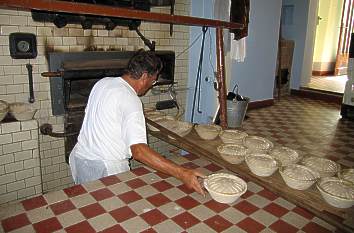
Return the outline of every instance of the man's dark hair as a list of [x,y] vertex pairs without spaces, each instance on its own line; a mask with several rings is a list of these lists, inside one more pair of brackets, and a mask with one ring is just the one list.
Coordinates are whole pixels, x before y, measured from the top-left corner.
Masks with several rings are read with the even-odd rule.
[[145,51],[141,49],[131,58],[125,71],[126,74],[130,74],[134,79],[139,79],[146,71],[149,75],[153,75],[160,72],[163,66],[161,59],[154,53],[156,52],[149,51]]

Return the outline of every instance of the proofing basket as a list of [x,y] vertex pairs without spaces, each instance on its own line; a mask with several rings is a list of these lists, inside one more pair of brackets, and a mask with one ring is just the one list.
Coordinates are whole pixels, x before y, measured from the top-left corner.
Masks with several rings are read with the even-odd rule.
[[338,208],[349,208],[354,205],[354,187],[353,183],[333,177],[325,177],[320,180],[317,185],[318,190],[320,191],[321,195],[326,202],[331,205]]
[[281,166],[287,166],[291,164],[295,164],[301,160],[301,156],[298,153],[298,152],[290,148],[286,147],[276,147],[278,148],[274,148],[269,154],[276,159],[281,163]]
[[268,153],[273,147],[273,143],[267,139],[262,137],[256,136],[245,136],[243,140],[243,145],[248,148],[250,152],[255,153]]
[[221,203],[229,204],[234,202],[242,195],[247,191],[247,183],[242,179],[234,175],[225,173],[218,173],[216,174],[212,174],[205,178],[203,184],[206,189],[214,200]]
[[354,169],[352,168],[348,169],[343,169],[338,172],[338,176],[339,178],[353,183],[354,185]]
[[298,190],[305,190],[311,187],[320,177],[319,173],[305,166],[296,164],[290,164],[290,165],[283,167],[279,168],[279,171],[285,183],[291,188]]
[[207,140],[212,140],[216,138],[219,134],[221,130],[221,128],[219,125],[209,124],[202,124],[194,126],[197,133],[202,139]]
[[16,102],[14,103],[10,103],[9,106],[9,112],[13,115],[16,120],[21,121],[32,120],[37,110],[33,107],[33,105],[29,103]]
[[0,121],[2,121],[4,119],[8,112],[8,103],[2,100],[0,100]]
[[247,148],[241,145],[235,144],[223,144],[219,146],[218,145],[217,150],[222,158],[226,161],[232,164],[239,164],[243,162],[248,151]]
[[248,134],[242,131],[238,130],[226,129],[228,130],[222,130],[219,135],[219,136],[223,143],[242,144],[243,140],[244,137],[248,136]]
[[279,163],[279,162],[269,155],[267,154],[260,154],[256,153],[254,154],[250,154],[246,155],[245,160],[247,165],[253,174],[258,175],[256,176],[266,177],[270,176],[278,169]]
[[306,166],[310,168],[315,171],[319,172],[321,178],[326,177],[331,177],[335,175],[339,170],[339,165],[333,161],[328,159],[314,156],[309,157],[305,158],[304,158],[301,163]]

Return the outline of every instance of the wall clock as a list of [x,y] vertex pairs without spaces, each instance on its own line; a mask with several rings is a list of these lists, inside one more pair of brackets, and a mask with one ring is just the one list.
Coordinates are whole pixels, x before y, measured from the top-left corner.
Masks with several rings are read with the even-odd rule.
[[37,55],[37,48],[36,37],[34,34],[28,33],[11,33],[9,36],[9,40],[10,54],[12,58],[17,59],[24,59],[35,58]]

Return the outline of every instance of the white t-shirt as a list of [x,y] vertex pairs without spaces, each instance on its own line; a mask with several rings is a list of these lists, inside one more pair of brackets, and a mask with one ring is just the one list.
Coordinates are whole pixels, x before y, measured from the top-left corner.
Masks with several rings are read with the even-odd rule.
[[[91,92],[85,111],[85,115],[80,133],[78,137],[78,142],[69,157],[77,156],[83,159],[103,161],[106,167],[108,175],[114,174],[129,170],[129,164],[128,160],[131,156],[130,146],[139,143],[147,143],[146,134],[145,120],[141,101],[134,89],[124,80],[119,77],[108,77],[102,79],[96,83]],[[73,177],[77,176],[73,170]]]

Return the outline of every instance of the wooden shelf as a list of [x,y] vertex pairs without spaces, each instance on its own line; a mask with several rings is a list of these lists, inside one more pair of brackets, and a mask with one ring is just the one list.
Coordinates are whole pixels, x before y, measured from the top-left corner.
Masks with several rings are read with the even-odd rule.
[[[161,131],[148,131],[151,135],[169,143],[179,148],[200,156],[217,163],[229,170],[266,188],[298,206],[304,208],[315,215],[338,228],[340,232],[354,232],[354,223],[353,219],[354,213],[354,208],[342,209],[336,208],[331,206],[325,202],[316,188],[315,185],[307,190],[301,191],[293,189],[287,186],[278,172],[269,177],[258,177],[252,173],[244,162],[237,165],[232,164],[222,159],[217,151],[217,147],[223,142],[219,139],[208,141],[206,141],[200,138],[194,129],[193,129],[191,133],[184,137],[181,137],[146,118],[146,122],[160,130]],[[171,139],[168,135],[169,135],[176,139]]]

